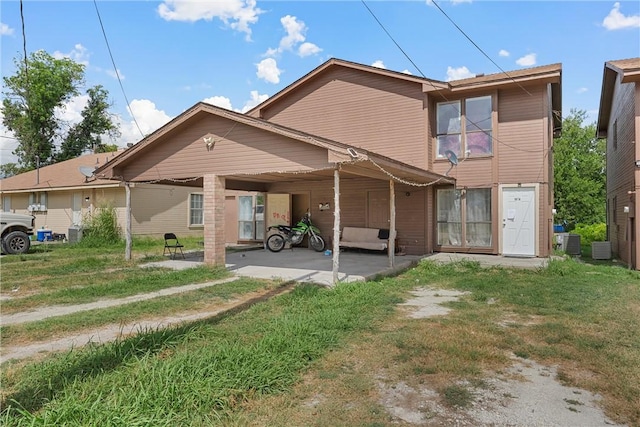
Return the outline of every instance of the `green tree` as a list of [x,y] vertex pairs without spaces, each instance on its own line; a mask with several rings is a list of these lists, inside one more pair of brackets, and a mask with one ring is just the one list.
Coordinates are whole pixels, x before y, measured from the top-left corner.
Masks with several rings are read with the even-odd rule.
[[0,178],[7,178],[21,173],[24,171],[15,163],[8,163],[0,165]]
[[[3,124],[14,133],[19,142],[14,154],[18,157],[19,166],[27,170],[34,169],[39,161],[40,165],[52,164],[59,159],[55,147],[63,144],[67,138],[77,139],[79,134],[93,136],[116,131],[115,124],[105,125],[103,118],[109,117],[106,111],[106,91],[99,86],[88,90],[90,102],[83,112],[83,124],[79,125],[82,132],[56,116],[56,111],[63,108],[65,103],[80,94],[80,89],[84,82],[84,66],[68,58],[58,59],[41,50],[31,53],[25,62],[23,58],[15,58],[16,71],[14,75],[3,77],[4,88],[2,104],[3,114]],[[95,143],[95,139],[91,139],[85,143],[90,147]],[[72,142],[67,146],[75,146]]]
[[83,119],[71,128],[62,143],[60,152],[56,157],[56,161],[63,161],[80,156],[87,149],[91,149],[95,152],[106,152],[106,145],[101,140],[100,136],[106,134],[113,138],[119,136],[119,132],[108,111],[110,106],[107,100],[109,94],[102,86],[98,85],[87,90],[89,99],[81,114]]
[[586,115],[585,111],[572,109],[569,116],[563,119],[563,125],[562,136],[554,140],[554,191],[555,207],[557,211],[555,218],[556,223],[566,222],[572,224],[592,224],[604,222],[606,213],[606,176],[605,172],[606,162],[605,156],[606,152],[605,140],[596,139],[595,124],[583,125]]

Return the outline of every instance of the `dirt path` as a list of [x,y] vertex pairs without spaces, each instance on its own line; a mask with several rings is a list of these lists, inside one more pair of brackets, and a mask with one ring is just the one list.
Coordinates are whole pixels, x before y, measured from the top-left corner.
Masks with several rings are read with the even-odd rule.
[[[64,351],[83,346],[92,343],[105,343],[146,330],[155,330],[203,319],[210,318],[224,314],[243,310],[258,302],[262,301],[276,295],[290,291],[296,283],[288,282],[274,289],[247,293],[238,298],[217,305],[215,309],[202,311],[196,313],[190,312],[155,318],[146,319],[125,324],[111,324],[55,339],[23,345],[10,346],[1,348],[0,363],[13,359],[22,359],[49,352]],[[10,315],[2,316],[1,325],[24,323],[88,310],[111,307],[168,295],[191,291],[230,282],[238,279],[236,276],[211,282],[168,288],[155,292],[136,295],[124,298],[103,300],[92,303],[69,306],[51,306],[38,310]]]

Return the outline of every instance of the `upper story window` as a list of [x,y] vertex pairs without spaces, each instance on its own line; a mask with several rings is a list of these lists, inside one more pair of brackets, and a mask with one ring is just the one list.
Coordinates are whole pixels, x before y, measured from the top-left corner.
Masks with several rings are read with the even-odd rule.
[[485,96],[438,103],[436,111],[437,133],[437,158],[446,158],[446,151],[451,150],[458,157],[486,156],[492,154],[492,96]]

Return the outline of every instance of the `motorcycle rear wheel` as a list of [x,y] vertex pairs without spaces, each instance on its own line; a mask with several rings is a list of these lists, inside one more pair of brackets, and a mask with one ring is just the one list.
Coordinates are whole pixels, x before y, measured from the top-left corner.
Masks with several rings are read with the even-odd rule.
[[311,246],[314,250],[318,252],[322,252],[324,250],[325,246],[325,242],[321,236],[317,235],[313,235],[309,236],[309,242]]
[[273,252],[279,252],[284,248],[285,244],[285,240],[281,235],[277,234],[272,234],[267,240],[266,244],[268,249]]

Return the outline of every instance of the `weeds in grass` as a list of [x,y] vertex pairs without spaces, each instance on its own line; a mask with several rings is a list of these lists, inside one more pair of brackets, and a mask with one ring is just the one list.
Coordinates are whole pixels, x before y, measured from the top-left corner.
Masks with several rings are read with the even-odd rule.
[[457,408],[466,408],[470,406],[474,398],[474,394],[466,387],[457,384],[453,384],[444,388],[440,393],[441,396],[446,405]]
[[[622,268],[584,265],[568,260],[537,271],[520,271],[498,268],[482,269],[468,262],[441,266],[426,262],[400,276],[367,283],[343,284],[332,290],[306,286],[235,315],[191,325],[190,329],[155,338],[114,349],[105,360],[99,356],[102,350],[74,351],[65,358],[55,358],[43,369],[15,366],[1,377],[5,390],[2,419],[5,426],[54,423],[114,424],[193,425],[219,424],[236,425],[387,425],[393,421],[380,408],[374,379],[379,375],[437,390],[450,407],[464,408],[474,400],[471,387],[480,386],[487,372],[503,370],[512,363],[509,356],[514,353],[541,363],[559,365],[557,378],[565,383],[600,392],[609,413],[617,422],[640,425],[640,275]],[[469,292],[448,316],[429,319],[407,319],[393,305],[416,286],[436,286]],[[507,312],[517,321],[535,316],[537,322],[510,328],[501,325]],[[321,403],[311,409],[301,403],[321,393]],[[28,394],[39,396],[29,401]]]

